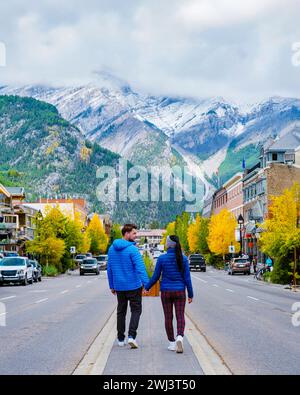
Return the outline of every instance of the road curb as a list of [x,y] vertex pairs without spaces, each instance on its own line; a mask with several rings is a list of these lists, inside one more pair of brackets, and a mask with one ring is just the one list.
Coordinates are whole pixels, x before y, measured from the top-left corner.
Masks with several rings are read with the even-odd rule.
[[115,340],[116,316],[116,310],[115,308],[103,326],[100,332],[92,343],[90,347],[85,355],[72,374],[75,375],[102,375],[104,370],[112,348]]
[[217,352],[209,342],[208,340],[191,318],[187,312],[186,314],[186,336],[201,367],[205,375],[231,375],[233,374],[221,356]]

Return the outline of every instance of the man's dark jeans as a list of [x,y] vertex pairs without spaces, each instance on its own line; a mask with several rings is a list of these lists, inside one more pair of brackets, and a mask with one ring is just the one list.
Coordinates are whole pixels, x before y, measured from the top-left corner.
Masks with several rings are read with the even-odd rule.
[[130,304],[131,314],[131,318],[129,328],[128,336],[134,339],[136,338],[139,322],[142,311],[142,288],[137,289],[129,291],[117,291],[118,304],[117,311],[117,322],[118,340],[123,342],[125,338],[126,322],[126,317],[128,305],[128,301]]

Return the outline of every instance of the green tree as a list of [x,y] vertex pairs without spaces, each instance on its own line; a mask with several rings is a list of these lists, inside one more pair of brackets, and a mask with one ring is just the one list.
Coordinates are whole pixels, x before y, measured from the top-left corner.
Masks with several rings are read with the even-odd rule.
[[112,244],[114,240],[122,238],[122,235],[121,228],[120,224],[116,223],[115,225],[114,223],[111,229],[110,236],[110,245]]
[[190,216],[187,212],[183,212],[181,216],[179,214],[176,218],[175,225],[175,233],[179,238],[182,248],[185,253],[189,253],[188,233],[187,235],[190,220]]

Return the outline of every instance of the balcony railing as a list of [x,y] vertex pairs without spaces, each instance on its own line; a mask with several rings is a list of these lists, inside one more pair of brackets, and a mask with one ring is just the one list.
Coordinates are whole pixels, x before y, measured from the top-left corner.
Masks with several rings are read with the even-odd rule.
[[0,224],[0,229],[5,229],[3,230],[10,229],[15,229],[17,228],[17,224],[15,223],[9,223],[3,222],[1,223]]

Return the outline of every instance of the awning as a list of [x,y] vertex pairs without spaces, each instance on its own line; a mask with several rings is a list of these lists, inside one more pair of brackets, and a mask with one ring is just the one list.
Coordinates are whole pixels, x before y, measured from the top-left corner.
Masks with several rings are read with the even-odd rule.
[[245,234],[250,233],[256,233],[256,226],[254,222],[250,222],[246,224],[245,230]]

